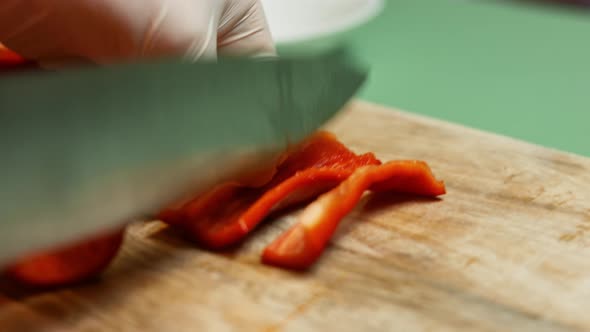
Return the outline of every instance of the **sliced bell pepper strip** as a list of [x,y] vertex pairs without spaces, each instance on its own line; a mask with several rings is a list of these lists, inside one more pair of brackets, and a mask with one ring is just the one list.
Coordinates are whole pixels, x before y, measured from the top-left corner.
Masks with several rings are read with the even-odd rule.
[[[216,201],[203,202],[200,212],[190,211],[189,214],[194,222],[187,223],[185,227],[193,237],[211,249],[221,248],[235,243],[240,240],[261,222],[266,216],[275,211],[303,202],[331,189],[352,174],[352,170],[324,168],[320,169],[310,169],[300,172],[273,188],[260,195],[263,190],[250,190],[242,188],[234,188],[235,197],[229,201],[215,197]],[[210,213],[211,209],[222,212],[220,214]]]
[[20,65],[26,63],[26,60],[18,54],[12,51],[1,44],[0,45],[0,67],[11,66]]
[[232,183],[224,183],[201,195],[196,198],[192,198],[187,200],[181,201],[167,207],[158,214],[157,218],[172,226],[184,227],[189,222],[186,211],[190,206],[193,209],[207,209],[207,206],[211,205],[220,206],[232,198],[233,198],[235,190],[236,190],[242,186],[238,183],[230,182]]
[[311,168],[353,169],[355,169],[360,166],[380,164],[380,161],[375,157],[373,153],[367,153],[358,155],[351,151],[332,134],[321,130],[312,136],[298,147],[289,152],[287,156],[279,166],[277,173],[268,185],[268,187],[272,187],[289,178],[300,171]]
[[16,53],[0,44],[0,75],[4,72],[12,72],[38,68],[36,62],[28,60]]
[[184,231],[192,238],[209,248],[216,249],[232,245],[239,241],[253,229],[270,213],[316,196],[332,188],[351,174],[359,166],[381,164],[372,153],[364,154],[359,156],[350,151],[331,134],[324,132],[319,132],[289,154],[279,166],[277,172],[270,182],[261,187],[254,188],[234,183],[223,184],[209,192],[187,203],[181,208],[163,210],[159,218],[172,226],[177,226]]
[[[224,183],[199,196],[185,198],[169,205],[158,214],[157,218],[167,223],[172,226],[180,226],[188,221],[185,211],[185,207],[196,205],[198,206],[204,203],[230,199],[234,188],[240,187],[249,188],[259,188],[269,183],[273,178],[277,172],[277,166],[274,165],[269,168],[259,170],[253,173],[244,174],[245,178],[241,178],[240,181]],[[286,154],[276,159],[280,163],[285,160]]]
[[86,280],[99,274],[107,267],[117,254],[122,243],[124,235],[124,230],[117,230],[54,249],[47,250],[21,258],[6,267],[4,272],[8,277],[25,286],[45,288],[68,285]]
[[259,188],[264,186],[271,182],[276,175],[278,166],[284,164],[289,153],[288,150],[279,160],[279,165],[271,169],[268,177],[262,176],[258,176],[255,183],[230,182],[219,185],[207,192],[198,196],[184,199],[169,205],[160,212],[157,217],[162,221],[172,226],[181,226],[188,222],[189,220],[186,214],[186,209],[190,206],[192,210],[199,210],[199,207],[207,208],[208,204],[215,204],[214,202],[220,201],[219,204],[230,199],[234,192],[234,187],[236,190],[240,187],[245,188]]
[[392,161],[378,166],[367,166],[359,168],[346,180],[333,190],[321,196],[303,211],[298,222],[269,245],[263,252],[262,259],[263,263],[290,269],[305,269],[312,265],[321,255],[340,222],[356,205],[367,189],[382,191],[392,190],[393,191],[434,197],[445,194],[445,187],[443,182],[436,180],[427,164],[420,161]]

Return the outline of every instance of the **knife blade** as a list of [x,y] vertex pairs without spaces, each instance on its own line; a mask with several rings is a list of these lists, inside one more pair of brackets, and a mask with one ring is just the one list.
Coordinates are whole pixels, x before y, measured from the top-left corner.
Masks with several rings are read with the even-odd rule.
[[188,63],[172,59],[94,68],[81,68],[47,73],[32,72],[0,76],[0,263],[21,254],[37,250],[136,219],[151,216],[166,204],[187,194],[204,190],[219,182],[268,164],[289,144],[299,141],[324,124],[353,96],[366,77],[366,71],[348,58],[344,51],[299,58],[254,59],[222,59],[215,63]]

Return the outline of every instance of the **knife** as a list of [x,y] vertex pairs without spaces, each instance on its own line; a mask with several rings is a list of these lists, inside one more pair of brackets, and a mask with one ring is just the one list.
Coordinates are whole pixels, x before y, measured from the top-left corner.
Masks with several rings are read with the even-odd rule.
[[195,194],[216,184],[269,165],[286,146],[298,142],[323,125],[353,96],[366,77],[366,70],[350,59],[344,50],[298,58],[248,59],[222,59],[216,62],[188,63],[173,59],[103,67],[70,69],[58,72],[26,72],[0,76],[0,264],[17,256],[48,247],[134,220],[152,217],[160,208],[190,193]]

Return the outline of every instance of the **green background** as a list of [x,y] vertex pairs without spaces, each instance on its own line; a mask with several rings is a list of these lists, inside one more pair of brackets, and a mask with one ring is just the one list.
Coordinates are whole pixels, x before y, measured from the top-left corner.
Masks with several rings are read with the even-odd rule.
[[370,67],[370,78],[359,95],[363,99],[517,138],[550,147],[590,156],[590,10],[570,9],[561,7],[530,5],[516,5],[510,2],[465,0],[389,0],[380,15],[367,24],[344,35],[345,40]]

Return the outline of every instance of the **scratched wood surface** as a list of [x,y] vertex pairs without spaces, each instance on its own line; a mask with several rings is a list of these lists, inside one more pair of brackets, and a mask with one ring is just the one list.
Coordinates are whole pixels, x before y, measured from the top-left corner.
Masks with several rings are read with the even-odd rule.
[[415,158],[428,161],[438,177],[446,181],[449,193],[438,201],[392,195],[368,196],[342,226],[318,265],[308,273],[294,273],[260,265],[258,256],[264,246],[295,220],[298,211],[266,223],[239,248],[221,253],[204,252],[156,222],[136,224],[129,230],[122,252],[108,271],[99,280],[63,290],[41,293],[24,292],[4,284],[0,297],[0,331],[425,331],[590,331],[590,160],[450,124],[386,109],[362,102],[355,102],[328,127],[355,151],[374,151],[382,160]]

